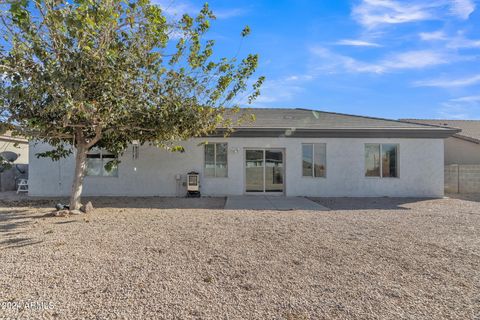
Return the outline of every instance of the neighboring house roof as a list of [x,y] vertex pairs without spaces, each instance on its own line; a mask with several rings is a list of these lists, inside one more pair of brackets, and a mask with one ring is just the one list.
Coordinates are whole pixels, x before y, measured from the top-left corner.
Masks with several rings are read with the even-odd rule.
[[0,136],[0,141],[3,141],[17,143],[28,143],[28,140],[22,137],[18,136],[13,136],[11,132],[9,131],[8,131],[1,135]]
[[[235,127],[232,136],[255,137],[259,136],[264,137],[351,137],[363,138],[367,137],[400,138],[446,138],[460,131],[456,129],[434,126],[387,119],[353,115],[305,109],[267,109],[251,108],[242,109],[231,117],[235,121],[242,115],[255,114],[255,121],[244,121]],[[218,135],[224,133],[227,129],[220,129],[216,131]]]
[[433,125],[441,127],[447,127],[452,128],[459,129],[462,131],[453,135],[454,137],[475,143],[480,144],[480,120],[456,120],[434,119],[403,119],[400,121],[407,121],[412,123]]

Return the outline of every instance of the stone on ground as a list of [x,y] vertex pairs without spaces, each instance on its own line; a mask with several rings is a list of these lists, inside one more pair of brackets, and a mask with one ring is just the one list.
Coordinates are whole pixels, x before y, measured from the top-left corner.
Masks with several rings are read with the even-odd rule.
[[91,201],[88,202],[80,208],[81,211],[85,213],[89,213],[93,211],[94,209],[93,205]]

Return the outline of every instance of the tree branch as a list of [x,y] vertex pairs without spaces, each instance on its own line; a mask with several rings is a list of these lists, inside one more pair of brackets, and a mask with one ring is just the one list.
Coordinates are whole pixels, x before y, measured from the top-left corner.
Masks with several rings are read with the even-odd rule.
[[102,135],[102,127],[100,126],[96,126],[95,129],[95,137],[90,140],[87,144],[87,149],[91,148],[94,145],[101,139]]

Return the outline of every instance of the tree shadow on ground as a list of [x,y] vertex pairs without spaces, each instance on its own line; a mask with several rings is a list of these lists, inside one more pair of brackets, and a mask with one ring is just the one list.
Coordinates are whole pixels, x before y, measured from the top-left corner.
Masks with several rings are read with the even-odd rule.
[[190,198],[168,197],[86,197],[81,201],[84,203],[91,200],[95,208],[140,208],[163,209],[223,209],[225,205],[226,197],[210,197]]
[[0,210],[0,250],[3,249],[15,247],[22,247],[39,243],[43,241],[25,236],[28,234],[32,224],[34,223],[36,219],[45,217],[46,216],[36,213],[35,211],[21,208],[16,209],[2,203]]
[[[126,208],[133,209],[137,208],[142,209],[148,208],[153,209],[223,209],[225,204],[225,197],[210,197],[190,198],[168,197],[82,197],[82,203],[92,202],[94,208],[119,208],[117,209]],[[60,199],[55,202],[54,200],[53,204],[58,203],[68,204],[68,199]]]
[[[12,211],[11,208],[25,208],[29,207],[38,208],[46,208],[53,207],[56,203],[54,198],[48,199],[25,198],[20,199],[22,200],[0,200],[0,214],[4,212]],[[23,211],[29,211],[24,209]]]
[[37,244],[43,242],[42,240],[35,240],[34,238],[26,237],[11,237],[0,241],[0,249],[15,248],[16,248]]
[[406,205],[423,201],[432,200],[432,198],[401,198],[379,197],[372,198],[370,197],[327,197],[323,198],[308,198],[332,210],[367,210],[371,209],[380,210],[411,210]]
[[[226,197],[206,197],[194,198],[172,197],[82,197],[82,203],[86,203],[90,200],[93,204],[94,208],[136,208],[167,209],[223,209],[225,205]],[[12,212],[18,208],[32,207],[33,208],[48,208],[55,209],[55,205],[59,203],[65,205],[69,204],[69,199],[65,197],[40,198],[30,197],[18,201],[0,200],[0,221],[2,213],[7,212]]]

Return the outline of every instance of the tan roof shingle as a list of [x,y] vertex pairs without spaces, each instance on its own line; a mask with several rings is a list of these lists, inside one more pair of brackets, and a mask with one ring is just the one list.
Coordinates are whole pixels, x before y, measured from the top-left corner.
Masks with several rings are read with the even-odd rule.
[[480,120],[457,120],[435,119],[403,119],[400,121],[405,121],[413,123],[422,124],[432,125],[442,127],[453,128],[462,130],[461,132],[454,135],[455,137],[462,138],[466,140],[480,144]]

